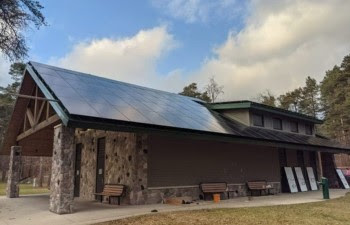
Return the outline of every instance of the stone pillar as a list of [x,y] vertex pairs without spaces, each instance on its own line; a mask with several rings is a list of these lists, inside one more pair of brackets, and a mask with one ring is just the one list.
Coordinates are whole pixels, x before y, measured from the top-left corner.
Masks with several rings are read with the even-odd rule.
[[19,197],[19,184],[21,172],[21,150],[22,150],[21,146],[12,146],[11,149],[9,166],[8,177],[7,185],[6,194],[8,198],[15,198]]
[[51,179],[50,188],[51,192],[50,197],[50,205],[49,207],[50,211],[59,214],[65,214],[73,212],[74,184],[74,159],[75,155],[74,144],[74,128],[70,128],[61,124],[54,127],[54,140],[53,147]]

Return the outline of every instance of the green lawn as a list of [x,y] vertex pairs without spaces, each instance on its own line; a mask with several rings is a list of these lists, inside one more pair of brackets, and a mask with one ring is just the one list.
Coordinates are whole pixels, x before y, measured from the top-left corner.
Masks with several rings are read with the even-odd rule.
[[260,207],[248,208],[226,209],[201,210],[167,213],[156,213],[144,216],[139,216],[105,223],[101,223],[98,225],[135,225],[139,224],[146,225],[223,225],[231,224],[238,225],[256,225],[260,224],[277,225],[298,225],[302,224],[309,225],[317,225],[350,224],[350,193],[344,197],[338,199],[330,200],[324,202],[279,206]]
[[[50,191],[46,188],[35,188],[31,185],[33,184],[20,184],[20,195],[32,194],[36,194],[47,193]],[[0,196],[5,195],[6,195],[6,183],[0,183]]]

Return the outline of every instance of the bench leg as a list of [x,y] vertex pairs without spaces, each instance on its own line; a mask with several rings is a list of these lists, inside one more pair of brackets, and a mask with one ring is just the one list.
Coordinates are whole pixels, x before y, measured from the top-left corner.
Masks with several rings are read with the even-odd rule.
[[118,205],[120,205],[120,195],[118,198]]
[[100,199],[101,204],[103,201],[103,196],[101,194]]
[[111,196],[109,196],[108,199],[108,203],[111,204]]

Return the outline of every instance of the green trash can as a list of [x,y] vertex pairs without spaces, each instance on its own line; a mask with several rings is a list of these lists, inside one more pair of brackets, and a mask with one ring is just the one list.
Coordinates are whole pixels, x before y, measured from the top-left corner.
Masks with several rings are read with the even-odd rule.
[[320,185],[321,183],[322,188],[323,198],[326,199],[330,199],[329,192],[329,186],[328,179],[326,177],[322,177],[321,180]]

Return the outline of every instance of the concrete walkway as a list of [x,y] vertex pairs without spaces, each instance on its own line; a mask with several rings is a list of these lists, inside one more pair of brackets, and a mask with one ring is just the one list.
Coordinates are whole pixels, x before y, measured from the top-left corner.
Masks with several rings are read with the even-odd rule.
[[[75,225],[90,224],[133,216],[151,213],[151,210],[155,209],[159,212],[166,212],[186,210],[208,209],[215,208],[232,208],[243,207],[266,206],[286,204],[292,204],[313,202],[322,201],[322,194],[319,190],[315,192],[308,192],[292,194],[282,194],[271,196],[254,197],[250,202],[247,197],[243,197],[222,201],[218,204],[209,201],[177,206],[161,204],[153,205],[129,206],[120,206],[101,204],[97,202],[75,201],[75,213],[67,215],[58,215],[48,211],[49,195],[40,195],[22,196],[16,199],[8,199],[5,197],[0,197],[0,225],[55,225],[70,224]],[[337,198],[345,195],[347,191],[339,189],[330,191],[331,198]]]

